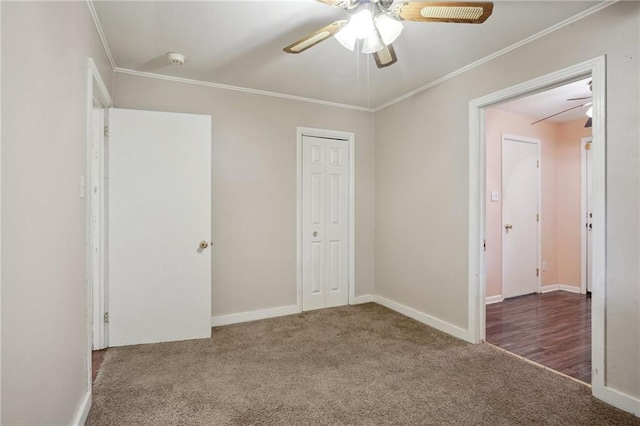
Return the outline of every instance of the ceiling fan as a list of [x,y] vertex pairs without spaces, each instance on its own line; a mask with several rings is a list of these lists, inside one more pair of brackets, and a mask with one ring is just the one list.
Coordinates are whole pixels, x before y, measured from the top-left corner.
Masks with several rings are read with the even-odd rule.
[[[571,107],[531,123],[533,125],[546,120],[564,113],[570,111],[587,106],[589,106],[585,113],[588,118],[584,126],[586,128],[592,127],[592,95],[583,97],[573,98],[567,99],[568,102],[575,101],[580,101],[589,100],[586,102],[584,102],[579,105],[575,105]],[[591,92],[592,90],[592,81],[589,81],[588,85]]]
[[392,0],[315,0],[323,3],[346,10],[352,17],[348,20],[340,20],[332,23],[283,48],[286,53],[298,54],[333,36],[345,47],[350,50],[354,50],[358,41],[361,41],[361,52],[367,54],[373,54],[377,67],[382,68],[389,66],[398,61],[392,43],[400,34],[403,28],[402,20],[424,22],[475,23],[483,23],[492,14],[493,2],[467,2],[445,1],[409,2],[396,2]]

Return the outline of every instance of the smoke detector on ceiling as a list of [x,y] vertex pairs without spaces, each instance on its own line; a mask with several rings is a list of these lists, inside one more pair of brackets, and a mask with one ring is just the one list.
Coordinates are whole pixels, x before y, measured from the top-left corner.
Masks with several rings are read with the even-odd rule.
[[168,62],[175,65],[183,65],[185,60],[185,56],[181,54],[174,52],[170,52],[166,54],[166,55]]

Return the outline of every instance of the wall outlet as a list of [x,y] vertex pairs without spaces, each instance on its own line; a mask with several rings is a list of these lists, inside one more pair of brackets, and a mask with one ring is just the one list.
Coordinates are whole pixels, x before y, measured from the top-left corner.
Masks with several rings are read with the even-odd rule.
[[491,193],[491,201],[494,202],[499,201],[499,192],[496,190],[492,190]]
[[547,269],[547,261],[542,261],[542,271],[546,271]]

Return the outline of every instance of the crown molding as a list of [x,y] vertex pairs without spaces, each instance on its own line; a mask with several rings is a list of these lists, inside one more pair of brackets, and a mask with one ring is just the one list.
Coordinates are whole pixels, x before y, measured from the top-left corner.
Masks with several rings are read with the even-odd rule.
[[241,87],[197,80],[139,71],[123,68],[116,67],[114,71],[118,73],[126,74],[169,81],[189,84],[228,90],[279,98],[317,104],[327,106],[366,112],[374,112],[374,109],[352,105],[344,104],[321,100],[261,90]]
[[578,21],[620,1],[621,0],[606,0],[600,3],[537,33],[498,51],[479,60],[471,63],[438,79],[428,83],[408,93],[386,103],[374,108],[374,112],[380,111],[390,106],[457,76],[523,46]]
[[104,33],[92,0],[86,0],[86,2],[96,29],[109,62],[111,67],[115,72],[116,66]]

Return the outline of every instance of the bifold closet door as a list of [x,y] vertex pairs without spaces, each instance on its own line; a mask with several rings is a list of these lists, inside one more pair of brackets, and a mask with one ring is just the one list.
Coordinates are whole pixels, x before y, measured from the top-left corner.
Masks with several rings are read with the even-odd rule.
[[348,304],[348,266],[349,230],[348,226],[349,210],[349,152],[348,141],[304,136],[302,143],[302,264],[303,311]]

